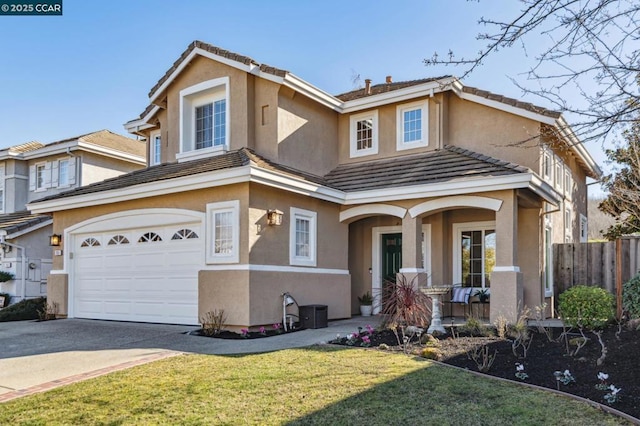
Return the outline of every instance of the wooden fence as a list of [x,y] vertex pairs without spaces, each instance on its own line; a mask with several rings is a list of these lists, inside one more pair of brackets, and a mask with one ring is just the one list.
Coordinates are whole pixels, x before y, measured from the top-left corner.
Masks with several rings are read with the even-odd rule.
[[619,314],[621,307],[620,302],[621,298],[622,286],[626,281],[640,273],[640,237],[624,237],[613,242],[574,243],[560,244],[553,244],[553,266],[554,294],[556,302],[559,294],[571,287],[577,285],[585,285],[602,287],[617,296]]

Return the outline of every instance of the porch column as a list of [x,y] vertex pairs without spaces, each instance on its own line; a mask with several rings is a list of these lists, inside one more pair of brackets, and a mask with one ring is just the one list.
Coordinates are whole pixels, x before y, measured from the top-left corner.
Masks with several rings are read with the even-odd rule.
[[491,281],[490,286],[491,297],[490,302],[490,321],[494,322],[498,317],[503,316],[511,323],[515,323],[523,307],[523,277],[517,262],[518,220],[518,204],[516,191],[507,191],[501,207],[496,213],[496,263],[490,277]]
[[423,267],[422,262],[422,220],[420,217],[412,218],[408,212],[403,219],[402,224],[402,266],[398,273],[403,275],[407,281],[415,280],[416,285],[422,286],[426,286],[426,272]]

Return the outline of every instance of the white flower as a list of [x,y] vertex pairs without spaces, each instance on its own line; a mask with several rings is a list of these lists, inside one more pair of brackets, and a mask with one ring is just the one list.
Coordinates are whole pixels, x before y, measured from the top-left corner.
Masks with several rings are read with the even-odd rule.
[[569,376],[571,376],[571,374],[569,370],[568,369],[564,371],[564,375],[568,377]]
[[349,340],[351,340],[353,338],[353,334],[349,334],[345,337]]
[[618,388],[617,388],[613,385],[611,385],[610,388],[612,394],[615,395],[622,389]]
[[609,377],[609,375],[605,373],[601,372],[599,372],[597,378],[602,381],[606,381]]
[[525,368],[524,365],[520,364],[521,363],[516,363],[516,370],[519,371],[524,371]]
[[340,333],[337,333],[336,337],[338,338],[336,339],[340,339],[341,337]]

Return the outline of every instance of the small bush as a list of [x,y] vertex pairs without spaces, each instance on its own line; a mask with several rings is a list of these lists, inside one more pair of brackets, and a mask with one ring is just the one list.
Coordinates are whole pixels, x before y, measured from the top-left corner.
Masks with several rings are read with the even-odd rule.
[[434,360],[438,360],[442,357],[442,353],[441,352],[438,348],[432,347],[425,347],[427,348],[423,348],[420,352],[420,356],[423,358]]
[[34,320],[39,318],[39,312],[46,310],[46,298],[38,298],[34,299],[26,299],[21,301],[1,310],[0,313],[0,322],[28,320]]
[[204,314],[200,321],[202,326],[203,333],[207,336],[211,336],[218,335],[224,329],[226,321],[226,315],[223,309],[218,310],[214,309],[213,311],[209,311]]
[[623,308],[629,315],[630,319],[636,318],[640,318],[640,274],[623,284],[622,300],[623,298]]
[[4,271],[0,271],[0,282],[5,282],[10,281],[15,279],[15,277],[13,273]]
[[614,305],[614,297],[607,291],[598,287],[580,286],[575,286],[562,293],[559,297],[559,311],[562,318],[568,325],[582,329],[593,330],[597,330],[601,329],[609,323],[614,317],[615,312]]

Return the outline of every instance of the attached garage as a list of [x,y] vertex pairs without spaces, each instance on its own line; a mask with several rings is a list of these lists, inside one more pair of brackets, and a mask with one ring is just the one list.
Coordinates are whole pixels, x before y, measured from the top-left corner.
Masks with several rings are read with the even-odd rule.
[[198,272],[204,264],[204,240],[202,220],[180,214],[154,211],[139,212],[122,217],[94,220],[70,233],[73,244],[71,259],[73,270],[70,280],[69,303],[73,317],[80,318],[179,324],[198,324]]

